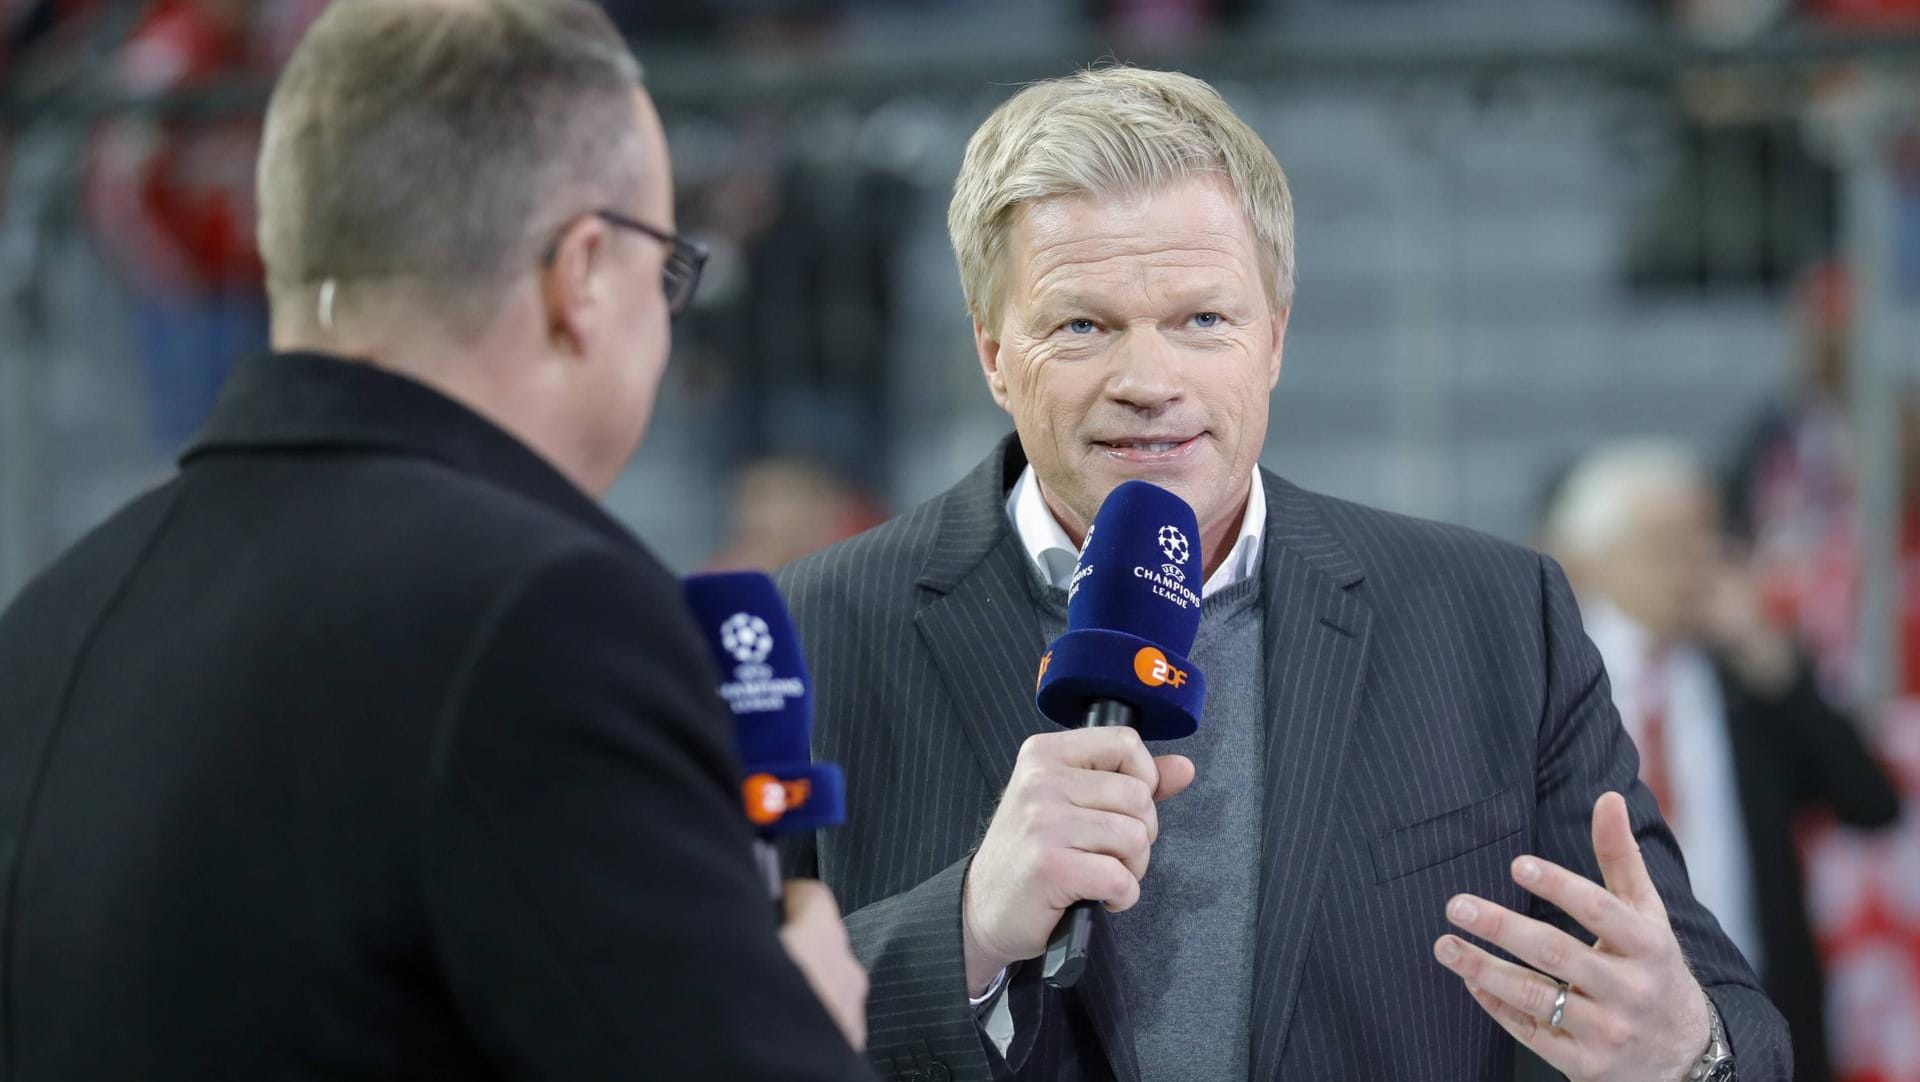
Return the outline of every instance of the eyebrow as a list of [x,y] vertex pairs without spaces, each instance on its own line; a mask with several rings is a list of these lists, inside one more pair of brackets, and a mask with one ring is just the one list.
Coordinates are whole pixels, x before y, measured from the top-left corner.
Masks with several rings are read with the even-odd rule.
[[[1041,295],[1029,310],[1034,321],[1049,322],[1063,318],[1070,314],[1108,315],[1111,306],[1100,299],[1080,292],[1062,292]],[[1219,284],[1208,284],[1166,294],[1167,306],[1177,310],[1230,312],[1245,307],[1230,296],[1231,290]]]
[[1106,304],[1087,295],[1079,293],[1052,293],[1041,295],[1031,309],[1036,316],[1050,318],[1070,312],[1090,312],[1099,314],[1106,308]]

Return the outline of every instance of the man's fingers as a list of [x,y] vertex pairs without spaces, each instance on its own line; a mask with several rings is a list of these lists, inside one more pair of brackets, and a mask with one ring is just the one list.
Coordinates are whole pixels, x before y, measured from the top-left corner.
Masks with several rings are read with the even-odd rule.
[[1152,839],[1146,824],[1131,816],[1112,812],[1074,809],[1072,816],[1063,816],[1060,828],[1069,847],[1085,852],[1103,854],[1120,860],[1137,880],[1146,874],[1151,851]]
[[1586,877],[1538,857],[1522,855],[1513,862],[1511,870],[1514,881],[1524,889],[1557,907],[1607,945],[1610,953],[1639,956],[1658,949],[1663,944],[1658,930],[1649,924],[1648,917],[1637,910],[1627,901]]
[[1543,1022],[1519,1010],[1483,989],[1469,986],[1469,990],[1476,1003],[1517,1041],[1530,1049],[1555,1068],[1566,1074],[1572,1073],[1578,1058],[1578,1047],[1567,1033],[1550,1028]]
[[784,922],[797,924],[808,921],[838,921],[840,916],[836,901],[830,889],[823,883],[810,879],[793,879],[785,881],[783,899]]
[[1637,840],[1633,834],[1626,802],[1618,792],[1607,792],[1596,801],[1592,822],[1592,836],[1594,851],[1608,890],[1644,912],[1655,910],[1665,912],[1657,891],[1646,868]]
[[1550,924],[1519,914],[1486,900],[1465,894],[1457,896],[1448,904],[1447,918],[1460,928],[1503,949],[1539,971],[1597,993],[1611,992],[1618,984],[1610,962],[1592,948]]
[[1193,761],[1184,755],[1171,754],[1153,757],[1160,777],[1153,795],[1155,801],[1165,800],[1185,790],[1195,780],[1196,770]]
[[[1483,949],[1456,936],[1442,936],[1435,944],[1435,958],[1459,976],[1470,986],[1484,991],[1530,1018],[1542,1023],[1550,1020],[1559,989],[1555,981],[1530,969],[1497,958]],[[1592,1002],[1570,990],[1560,1023],[1560,1029],[1577,1035],[1583,1015],[1591,1012]]]
[[1148,827],[1150,836],[1157,837],[1157,810],[1150,787],[1133,776],[1093,770],[1068,770],[1059,775],[1058,783],[1068,803],[1088,810],[1111,812],[1139,819]]
[[1125,774],[1145,782],[1150,792],[1159,786],[1158,765],[1135,730],[1128,727],[1106,727],[1091,729],[1077,729],[1036,735],[1028,738],[1021,750],[1021,758],[1048,760],[1063,766]]
[[[1593,1005],[1570,990],[1560,1029],[1547,1025],[1558,987],[1543,976],[1499,960],[1456,936],[1443,936],[1435,943],[1435,957],[1462,979],[1476,1003],[1516,1040],[1563,1073],[1575,1075],[1581,1049],[1567,1026],[1577,1024],[1578,1016]],[[1497,987],[1506,994],[1496,994]]]
[[1052,865],[1046,879],[1064,893],[1050,900],[1056,909],[1065,909],[1075,901],[1088,900],[1104,903],[1111,912],[1122,912],[1139,902],[1140,882],[1122,862],[1111,856],[1075,850],[1062,849],[1049,852],[1044,859]]

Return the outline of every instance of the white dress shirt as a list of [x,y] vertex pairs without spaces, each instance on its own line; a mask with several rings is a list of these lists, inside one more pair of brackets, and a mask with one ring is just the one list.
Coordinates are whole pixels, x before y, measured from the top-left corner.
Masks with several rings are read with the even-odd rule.
[[[1747,835],[1737,787],[1725,705],[1710,657],[1695,644],[1670,646],[1664,666],[1649,666],[1654,646],[1651,635],[1616,606],[1601,598],[1582,603],[1584,627],[1601,654],[1623,724],[1637,746],[1644,747],[1648,703],[1665,703],[1662,755],[1678,807],[1662,810],[1681,847],[1694,895],[1716,918],[1756,972],[1763,965],[1762,946],[1754,899]],[[1648,680],[1664,680],[1664,687],[1650,687]]]
[[[1027,466],[1015,483],[1007,500],[1007,512],[1028,554],[1045,581],[1059,588],[1068,588],[1077,558],[1077,548],[1048,508],[1031,464]],[[1256,467],[1251,473],[1248,502],[1238,534],[1228,555],[1202,586],[1202,598],[1257,574],[1267,514],[1265,493]]]

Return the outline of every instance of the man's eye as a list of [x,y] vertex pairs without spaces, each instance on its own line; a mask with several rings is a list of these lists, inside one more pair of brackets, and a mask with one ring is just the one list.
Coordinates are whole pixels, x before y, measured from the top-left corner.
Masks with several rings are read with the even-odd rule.
[[1083,318],[1069,320],[1064,326],[1071,334],[1083,335],[1092,333],[1095,329],[1095,325],[1092,320]]
[[1223,321],[1221,316],[1214,312],[1200,312],[1193,317],[1194,325],[1204,329],[1209,329],[1219,326]]

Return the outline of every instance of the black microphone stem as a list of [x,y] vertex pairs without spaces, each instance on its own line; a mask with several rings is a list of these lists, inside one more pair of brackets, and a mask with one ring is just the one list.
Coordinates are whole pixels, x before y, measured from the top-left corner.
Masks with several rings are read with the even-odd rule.
[[[1092,922],[1093,900],[1081,900],[1068,907],[1049,939],[1043,967],[1043,977],[1049,986],[1061,989],[1072,988],[1085,972]],[[1135,710],[1131,705],[1114,700],[1096,700],[1088,704],[1082,728],[1120,727],[1133,725]]]
[[780,854],[774,842],[765,838],[755,838],[753,845],[753,852],[755,863],[766,885],[775,909],[776,925],[783,925],[785,921],[784,904],[784,882]]

